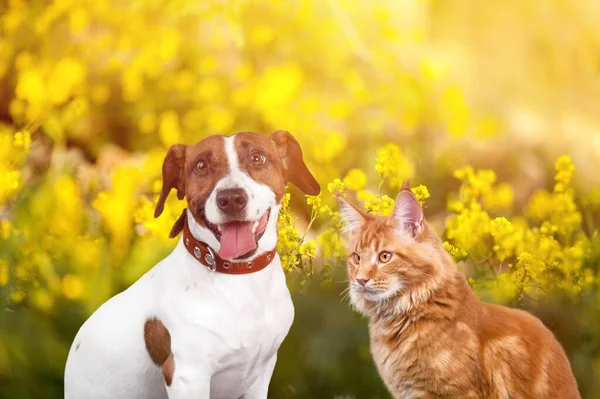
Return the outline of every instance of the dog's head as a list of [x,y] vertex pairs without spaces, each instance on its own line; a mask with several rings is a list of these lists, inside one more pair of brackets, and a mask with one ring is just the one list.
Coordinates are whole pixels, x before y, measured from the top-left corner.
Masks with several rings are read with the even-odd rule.
[[[249,132],[238,133],[232,136],[211,136],[193,145],[178,144],[171,146],[163,163],[163,186],[155,211],[155,218],[162,213],[165,201],[171,189],[175,188],[179,199],[187,198],[188,208],[195,223],[193,232],[217,251],[222,259],[248,258],[263,251],[272,249],[276,242],[276,222],[286,183],[290,182],[307,194],[314,195],[319,193],[320,187],[305,165],[299,144],[288,131],[278,131],[268,137]],[[171,237],[177,236],[183,227],[185,211],[171,230]]]

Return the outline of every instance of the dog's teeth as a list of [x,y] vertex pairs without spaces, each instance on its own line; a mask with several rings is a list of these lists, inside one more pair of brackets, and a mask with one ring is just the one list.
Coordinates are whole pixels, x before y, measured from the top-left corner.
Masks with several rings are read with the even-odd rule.
[[252,231],[255,232],[256,232],[257,229],[259,224],[259,221],[255,221],[253,224]]

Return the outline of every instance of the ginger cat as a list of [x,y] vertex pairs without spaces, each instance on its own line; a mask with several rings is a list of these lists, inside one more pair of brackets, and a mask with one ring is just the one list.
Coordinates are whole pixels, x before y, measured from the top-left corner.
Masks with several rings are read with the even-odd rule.
[[347,261],[350,284],[350,296],[353,307],[368,317],[371,352],[381,377],[394,398],[580,398],[575,379],[564,351],[551,332],[535,317],[524,311],[479,302],[435,232],[423,219],[423,210],[406,183],[397,197],[395,206],[390,217],[378,217],[359,210],[338,195],[338,202],[348,230],[352,232],[351,252]]

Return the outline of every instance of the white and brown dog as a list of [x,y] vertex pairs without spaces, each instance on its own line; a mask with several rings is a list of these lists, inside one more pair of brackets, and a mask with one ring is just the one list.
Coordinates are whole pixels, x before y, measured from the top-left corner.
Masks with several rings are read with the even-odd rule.
[[279,131],[268,137],[246,132],[230,136],[211,136],[194,145],[175,145],[170,148],[163,165],[163,186],[154,217],[161,215],[168,193],[175,188],[180,199],[187,198],[188,206],[169,233],[173,237],[183,231],[182,237],[173,251],[129,288],[104,303],[81,327],[70,350],[65,371],[65,399],[143,399],[266,398],[279,347],[288,332],[294,318],[294,310],[276,249],[277,235],[276,221],[287,180],[308,194],[315,195],[321,190],[303,161],[300,146],[288,132]]

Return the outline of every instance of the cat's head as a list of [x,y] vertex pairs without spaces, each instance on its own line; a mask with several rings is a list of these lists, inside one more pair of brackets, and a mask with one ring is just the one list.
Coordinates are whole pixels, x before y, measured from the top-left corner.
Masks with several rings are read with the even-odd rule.
[[[342,197],[338,196],[341,214],[346,223],[344,230],[350,233],[349,252],[347,259],[351,302],[361,312],[371,314],[385,304],[387,306],[392,302],[403,311],[428,297],[432,290],[436,289],[445,278],[448,272],[448,264],[453,264],[445,250],[440,239],[424,220],[422,208],[406,182],[398,195],[392,212],[389,217],[376,216],[365,212],[352,205]],[[397,297],[398,301],[389,301]]]

